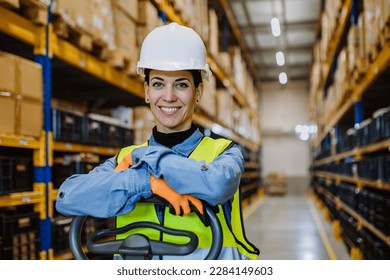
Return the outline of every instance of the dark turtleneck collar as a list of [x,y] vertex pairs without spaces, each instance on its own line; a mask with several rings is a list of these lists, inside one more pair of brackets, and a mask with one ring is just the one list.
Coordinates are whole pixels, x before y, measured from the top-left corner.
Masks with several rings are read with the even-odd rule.
[[190,129],[183,131],[171,133],[164,133],[157,131],[157,127],[154,127],[152,132],[154,138],[156,142],[169,148],[171,148],[176,145],[183,142],[185,140],[189,137],[196,131],[197,127],[195,124],[192,124]]

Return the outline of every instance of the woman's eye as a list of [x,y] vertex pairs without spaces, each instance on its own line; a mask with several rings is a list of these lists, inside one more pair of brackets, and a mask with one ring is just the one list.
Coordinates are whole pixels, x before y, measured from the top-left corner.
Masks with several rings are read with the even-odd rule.
[[154,88],[162,88],[163,87],[163,83],[159,82],[153,82],[152,85]]
[[186,83],[184,82],[180,83],[178,83],[176,84],[176,88],[181,89],[186,89],[190,86]]

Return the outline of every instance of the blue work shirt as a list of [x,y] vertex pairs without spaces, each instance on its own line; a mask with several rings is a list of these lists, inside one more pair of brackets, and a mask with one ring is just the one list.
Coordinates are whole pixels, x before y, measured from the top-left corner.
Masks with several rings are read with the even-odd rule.
[[150,173],[158,178],[163,177],[169,185],[181,194],[189,194],[206,201],[212,205],[222,204],[232,198],[239,186],[240,176],[244,169],[244,158],[237,145],[233,145],[216,158],[213,162],[207,164],[203,161],[197,161],[188,157],[204,137],[198,128],[189,138],[171,148],[167,148],[156,142],[153,136],[150,137],[148,146],[138,148],[132,151],[133,167],[119,172],[113,172],[116,165],[116,157],[110,158],[86,174],[75,174],[66,179],[60,187],[56,203],[56,209],[64,215],[72,215],[81,216],[85,215],[102,218],[106,218],[125,214],[133,210],[137,201],[152,196],[150,185]]

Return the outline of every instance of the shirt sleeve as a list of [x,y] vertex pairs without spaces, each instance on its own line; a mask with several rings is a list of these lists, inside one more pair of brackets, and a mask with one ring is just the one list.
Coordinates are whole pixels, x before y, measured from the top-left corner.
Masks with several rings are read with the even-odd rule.
[[184,157],[176,154],[170,149],[158,147],[158,149],[151,147],[138,151],[138,149],[133,151],[133,158],[140,164],[146,163],[149,168],[149,172],[158,177],[163,177],[169,185],[181,194],[190,194],[204,200],[213,205],[221,204],[232,198],[239,186],[241,175],[244,169],[244,159],[242,154],[237,145],[234,145],[225,151],[212,162],[208,164],[204,161],[198,161],[194,159]]
[[86,215],[103,218],[111,217],[127,213],[134,209],[136,202],[142,198],[146,198],[151,196],[148,168],[141,164],[136,167],[129,168],[120,172],[114,172],[115,164],[115,159],[114,157],[107,160],[103,163],[86,174],[75,174],[66,179],[60,187],[56,203],[56,208],[62,215],[77,215],[79,216]]

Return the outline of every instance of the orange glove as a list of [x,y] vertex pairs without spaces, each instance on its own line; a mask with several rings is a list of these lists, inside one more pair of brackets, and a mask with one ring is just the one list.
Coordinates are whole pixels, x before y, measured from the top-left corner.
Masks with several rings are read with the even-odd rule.
[[130,152],[128,155],[124,157],[120,163],[118,164],[114,170],[115,172],[119,172],[128,168],[132,165],[132,155]]
[[[198,216],[203,218],[204,211],[202,202],[198,199],[192,196],[187,194],[181,195],[168,185],[164,179],[162,178],[157,179],[154,175],[150,175],[150,181],[152,193],[164,199],[171,204],[174,209],[176,215],[187,215],[192,211],[191,206],[196,207],[194,209]],[[121,161],[114,170],[115,172],[119,172],[128,168],[132,165],[132,155],[131,153],[126,156]]]
[[195,207],[197,212],[202,216],[204,211],[202,202],[198,199],[189,194],[185,194],[181,195],[174,190],[174,189],[169,186],[163,178],[157,178],[153,175],[150,175],[150,181],[152,193],[159,196],[167,201],[171,204],[174,209],[176,215],[188,215],[191,211],[191,205]]

